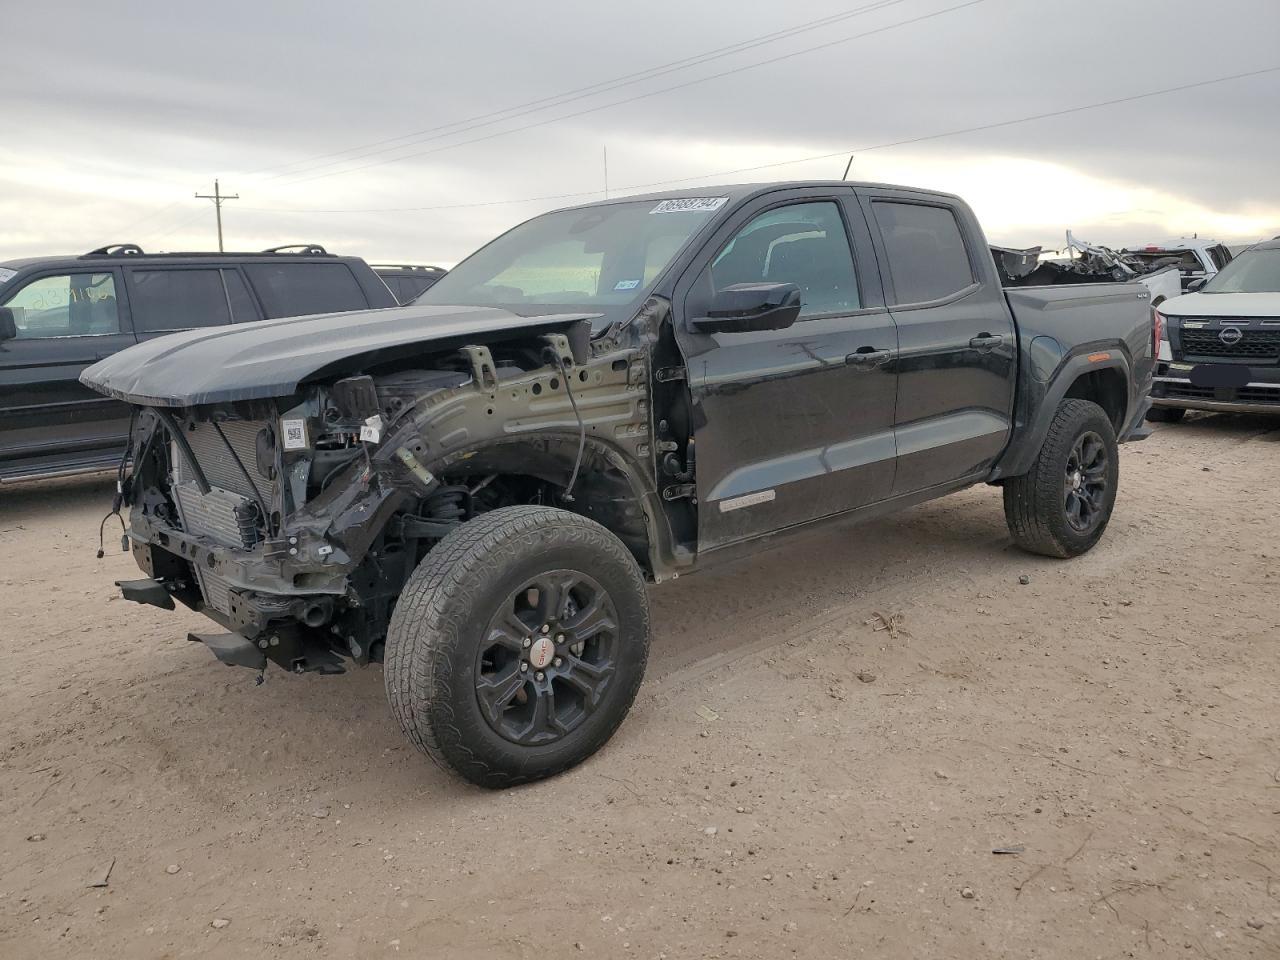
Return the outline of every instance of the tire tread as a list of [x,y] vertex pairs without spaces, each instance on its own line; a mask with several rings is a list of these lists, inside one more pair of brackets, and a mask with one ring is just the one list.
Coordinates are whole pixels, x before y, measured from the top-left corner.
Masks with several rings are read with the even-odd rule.
[[441,540],[424,558],[405,585],[390,620],[384,655],[384,681],[391,709],[409,740],[438,766],[482,786],[498,789],[557,774],[586,758],[610,738],[620,724],[639,689],[647,656],[649,631],[647,597],[642,604],[644,622],[638,625],[644,643],[639,669],[622,676],[624,708],[592,737],[585,751],[551,767],[515,773],[497,767],[469,747],[448,700],[454,662],[463,641],[462,628],[474,606],[469,602],[482,571],[520,561],[528,549],[539,550],[549,532],[568,529],[575,540],[607,552],[630,571],[634,588],[645,598],[644,577],[629,550],[607,529],[584,516],[545,506],[517,506],[498,509],[466,522]]

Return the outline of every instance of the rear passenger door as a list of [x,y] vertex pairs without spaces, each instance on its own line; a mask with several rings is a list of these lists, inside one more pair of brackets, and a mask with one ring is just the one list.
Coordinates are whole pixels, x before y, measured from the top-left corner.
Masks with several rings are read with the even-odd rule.
[[1004,448],[1011,429],[1017,346],[1013,321],[986,248],[985,240],[972,216],[935,195],[870,189],[859,192],[873,230],[890,308],[898,333],[896,425],[898,464],[892,492],[896,497],[984,474]]
[[126,268],[132,316],[136,333],[143,340],[178,331],[256,320],[261,318],[238,270],[213,267],[147,265]]
[[244,268],[268,318],[273,318],[352,311],[366,309],[370,304],[353,273],[345,263],[281,262],[249,262]]

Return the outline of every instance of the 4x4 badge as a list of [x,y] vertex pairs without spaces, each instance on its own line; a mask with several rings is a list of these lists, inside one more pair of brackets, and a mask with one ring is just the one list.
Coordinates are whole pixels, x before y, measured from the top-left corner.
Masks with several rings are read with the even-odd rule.
[[1233,327],[1221,329],[1219,336],[1219,340],[1225,345],[1233,345],[1239,342],[1243,338],[1243,333],[1240,329]]

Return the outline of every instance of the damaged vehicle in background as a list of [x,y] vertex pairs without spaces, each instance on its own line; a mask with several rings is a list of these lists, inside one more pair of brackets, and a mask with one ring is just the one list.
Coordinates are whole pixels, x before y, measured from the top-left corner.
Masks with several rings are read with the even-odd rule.
[[1193,292],[1197,284],[1209,280],[1233,259],[1233,253],[1226,245],[1218,241],[1195,236],[1155,242],[1132,248],[1125,248],[1122,254],[1147,263],[1175,263],[1179,268],[1182,290],[1186,292]]
[[824,182],[733,186],[619,199],[543,214],[511,230],[454,268],[408,308],[265,322],[238,331],[184,333],[122,353],[86,371],[85,383],[135,406],[130,462],[116,509],[129,505],[126,543],[147,577],[120,584],[126,598],[171,609],[176,600],[214,619],[227,633],[192,636],[228,664],[330,673],[381,660],[391,708],[409,739],[434,761],[476,783],[496,788],[552,775],[587,758],[610,738],[636,697],[649,651],[647,587],[768,546],[775,536],[837,519],[875,517],[980,483],[999,484],[1013,541],[1031,552],[1064,559],[1090,551],[1106,529],[1118,489],[1118,442],[1143,438],[1155,343],[1149,292],[1139,283],[1096,283],[1003,289],[980,225],[958,197],[902,187]]
[[1139,282],[1149,290],[1153,307],[1182,293],[1177,257],[1144,258],[1078,240],[1067,230],[1065,249],[1053,253],[1067,256],[1047,256],[1042,246],[1023,249],[992,246],[992,251],[1005,286],[1038,286],[1073,283],[1122,282]]

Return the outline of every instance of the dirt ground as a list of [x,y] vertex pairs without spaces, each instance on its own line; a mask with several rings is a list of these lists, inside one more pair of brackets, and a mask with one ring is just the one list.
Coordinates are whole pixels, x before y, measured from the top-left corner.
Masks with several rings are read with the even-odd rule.
[[627,723],[597,757],[555,780],[496,794],[469,787],[436,770],[404,741],[385,707],[380,667],[333,678],[270,673],[264,686],[183,639],[204,620],[116,600],[112,580],[139,575],[117,547],[96,561],[97,527],[111,490],[104,480],[56,481],[0,493],[0,957],[532,957],[1221,958],[1280,957],[1280,497],[1280,422],[1204,415],[1123,449],[1121,494],[1110,530],[1095,552],[1071,563],[1028,557],[1009,545],[997,491],[983,487],[860,527],[837,526],[782,544],[764,556],[654,589],[655,633],[650,673]]

